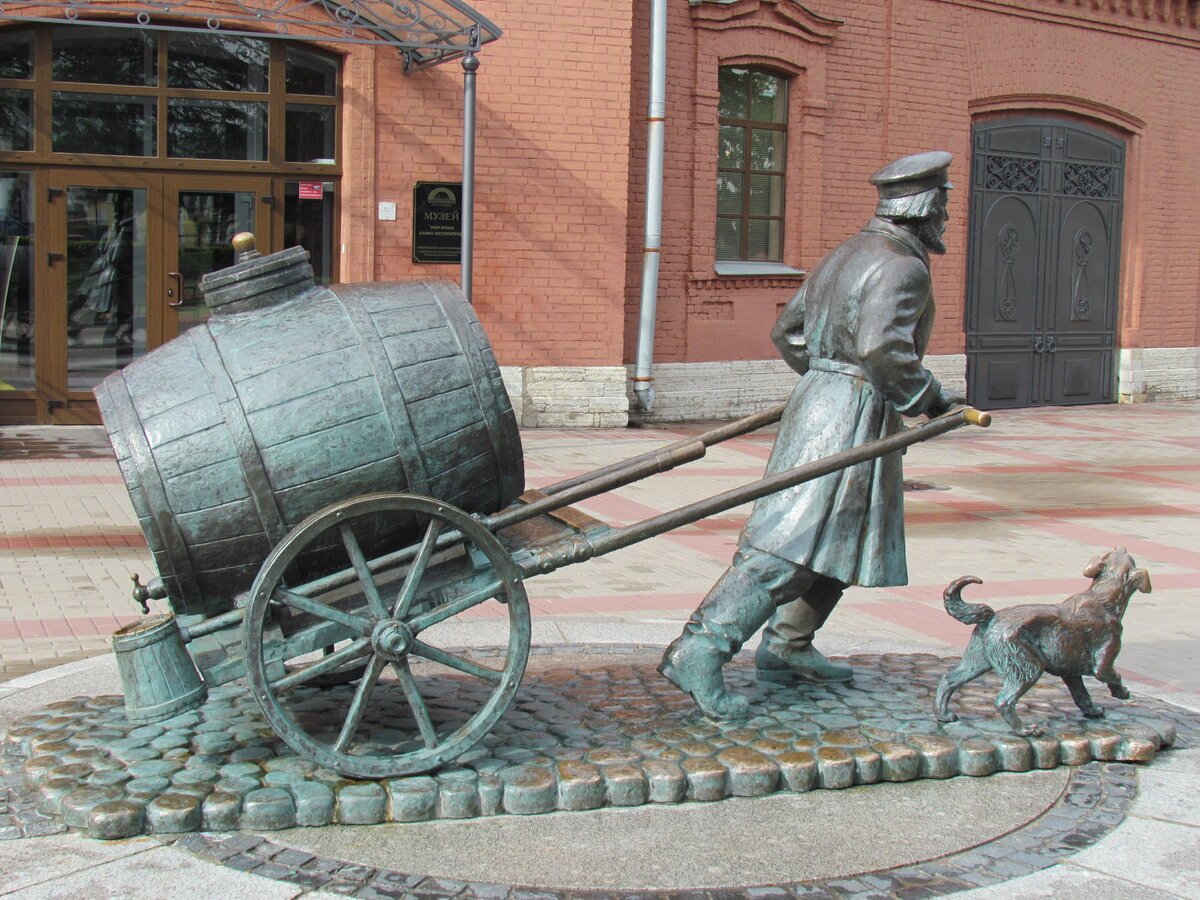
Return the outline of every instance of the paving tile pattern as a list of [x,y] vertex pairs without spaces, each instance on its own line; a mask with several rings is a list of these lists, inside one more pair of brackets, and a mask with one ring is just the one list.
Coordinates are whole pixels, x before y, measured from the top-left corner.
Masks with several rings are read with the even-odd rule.
[[[992,710],[997,681],[983,678],[961,690],[955,702],[961,721],[940,726],[929,714],[937,681],[954,661],[922,653],[849,656],[856,673],[853,685],[786,687],[757,683],[747,660],[728,667],[732,687],[751,696],[753,716],[739,723],[711,723],[655,671],[652,655],[634,652],[607,661],[604,648],[574,646],[528,674],[511,708],[480,744],[437,774],[377,781],[347,779],[297,755],[275,735],[241,682],[214,688],[204,706],[155,725],[129,724],[120,697],[77,697],[50,705],[15,722],[4,739],[4,767],[13,799],[0,818],[12,838],[46,826],[44,816],[103,839],[197,831],[270,830],[306,825],[400,822],[721,799],[889,782],[1081,765],[1093,760],[1146,762],[1196,728],[1196,715],[1156,701],[1103,701],[1105,719],[1083,720],[1060,681],[1045,678],[1022,701],[1021,715],[1046,727],[1045,737],[1016,738]],[[463,709],[476,710],[488,699],[477,680],[454,676],[421,680],[421,690],[440,727],[456,728]],[[289,694],[302,724],[339,730],[353,687],[303,690]],[[383,738],[415,728],[399,685],[380,683],[364,721],[364,734]],[[19,772],[26,790],[11,786]]]

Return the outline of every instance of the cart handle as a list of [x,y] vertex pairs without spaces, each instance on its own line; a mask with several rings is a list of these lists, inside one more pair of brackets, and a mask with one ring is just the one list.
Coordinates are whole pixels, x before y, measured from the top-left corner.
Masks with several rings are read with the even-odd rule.
[[673,529],[734,508],[743,504],[863,462],[878,458],[969,424],[987,428],[991,422],[991,415],[966,406],[897,433],[767,477],[626,527],[612,530],[587,541],[577,552],[554,560],[538,559],[530,572],[544,573],[584,558],[603,555],[635,544]]

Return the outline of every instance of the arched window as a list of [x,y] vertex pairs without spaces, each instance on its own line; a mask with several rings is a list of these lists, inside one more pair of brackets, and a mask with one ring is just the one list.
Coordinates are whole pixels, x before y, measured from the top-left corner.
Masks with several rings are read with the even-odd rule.
[[783,254],[783,231],[785,208],[785,172],[787,141],[787,79],[768,71],[744,66],[724,66],[719,71],[719,124],[717,186],[716,259],[781,261]]

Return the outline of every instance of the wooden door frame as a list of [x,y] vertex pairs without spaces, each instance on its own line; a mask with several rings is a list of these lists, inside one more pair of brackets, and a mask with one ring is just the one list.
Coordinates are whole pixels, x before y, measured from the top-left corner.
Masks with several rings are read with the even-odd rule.
[[[44,424],[97,424],[100,420],[91,391],[71,391],[68,384],[67,266],[66,261],[68,230],[66,191],[72,187],[117,188],[143,189],[147,191],[146,229],[146,352],[161,343],[162,328],[161,313],[153,299],[162,293],[162,233],[165,214],[161,175],[120,169],[54,169],[42,171],[41,191],[45,240],[36,260],[35,273],[35,302],[38,314],[38,323],[35,335],[35,374],[37,389],[38,422]],[[62,254],[63,260],[51,262],[50,254]],[[46,298],[60,298],[60,302],[52,302]]]
[[[164,176],[164,208],[175,213],[175,219],[165,220],[162,240],[163,280],[160,297],[163,310],[164,330],[160,345],[178,335],[178,314],[169,306],[166,294],[168,273],[178,271],[179,236],[177,223],[178,211],[178,196],[180,192],[251,192],[255,194],[254,227],[258,250],[265,255],[275,250],[276,234],[282,235],[282,227],[276,228],[276,215],[282,215],[282,204],[276,197],[273,178],[262,173],[210,175],[192,174],[168,174]],[[263,202],[264,198],[271,198],[269,203]]]

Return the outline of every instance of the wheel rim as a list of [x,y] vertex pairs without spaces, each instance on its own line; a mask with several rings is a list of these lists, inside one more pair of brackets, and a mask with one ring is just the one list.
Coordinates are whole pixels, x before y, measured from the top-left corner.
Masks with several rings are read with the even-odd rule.
[[[413,495],[377,493],[328,507],[303,521],[271,553],[254,582],[244,624],[243,649],[247,678],[256,701],[278,735],[300,754],[327,768],[355,777],[396,777],[430,771],[466,752],[486,734],[510,704],[527,662],[530,630],[528,604],[519,569],[493,535],[465,513],[446,503]],[[468,610],[496,602],[504,604],[509,633],[503,668],[492,668],[439,646],[430,636]],[[319,627],[339,629],[339,647],[308,663],[304,654],[290,660],[285,653],[286,675],[269,678],[271,655],[264,647],[273,610],[307,616]],[[406,553],[410,558],[402,567],[374,573],[358,541],[355,526],[386,515],[412,516],[421,524],[422,540]],[[293,562],[332,533],[340,539],[349,563],[343,573],[353,601],[341,606],[311,588],[331,579],[288,588],[284,581]],[[329,728],[325,716],[317,726],[288,697],[310,697],[312,688],[327,684],[331,675],[345,679],[357,665],[364,667],[337,729]],[[407,727],[379,726],[381,711],[368,715],[384,687],[390,688],[390,709],[401,696],[408,711]],[[469,710],[427,703],[426,692],[446,683],[449,674]],[[460,581],[453,577],[460,568],[469,574]],[[453,556],[459,547],[477,552]],[[393,680],[381,684],[385,671]]]

